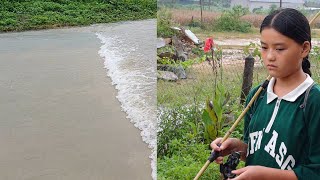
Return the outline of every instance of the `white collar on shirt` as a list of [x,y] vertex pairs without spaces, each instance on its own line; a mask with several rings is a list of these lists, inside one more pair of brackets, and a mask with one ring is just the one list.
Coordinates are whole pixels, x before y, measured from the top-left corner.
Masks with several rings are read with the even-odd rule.
[[[297,87],[293,90],[281,98],[282,99],[290,102],[294,102],[299,96],[305,92],[310,85],[314,82],[312,78],[307,74],[306,73],[307,77],[304,82],[303,82]],[[267,104],[268,104],[278,97],[274,92],[273,89],[275,81],[275,78],[272,77],[268,85],[267,90]]]

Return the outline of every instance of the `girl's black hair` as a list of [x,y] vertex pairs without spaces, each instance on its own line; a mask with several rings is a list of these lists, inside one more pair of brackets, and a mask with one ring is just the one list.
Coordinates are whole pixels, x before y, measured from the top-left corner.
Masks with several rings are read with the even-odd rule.
[[[311,32],[308,20],[307,19],[302,13],[297,10],[289,8],[284,8],[286,9],[277,10],[271,13],[270,15],[266,16],[261,25],[260,29],[260,33],[266,28],[272,28],[274,29],[283,35],[292,39],[297,43],[302,45],[305,41],[309,41],[311,46]],[[302,66],[303,71],[311,76],[310,65],[310,61],[308,60],[308,56],[303,59]]]

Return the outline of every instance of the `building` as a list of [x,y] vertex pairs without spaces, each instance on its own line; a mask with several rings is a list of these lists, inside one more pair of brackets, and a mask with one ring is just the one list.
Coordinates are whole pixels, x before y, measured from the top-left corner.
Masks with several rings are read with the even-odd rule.
[[[244,7],[248,7],[251,12],[254,9],[262,8],[265,9],[269,9],[272,5],[276,5],[278,8],[280,5],[280,0],[231,0],[231,7],[238,5],[240,5]],[[282,0],[282,7],[285,8],[296,8],[303,7],[304,3],[305,3],[304,0]]]

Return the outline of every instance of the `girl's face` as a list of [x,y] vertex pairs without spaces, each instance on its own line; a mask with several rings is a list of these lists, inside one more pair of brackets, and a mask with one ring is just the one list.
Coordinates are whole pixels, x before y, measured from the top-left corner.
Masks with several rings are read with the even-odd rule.
[[271,76],[277,78],[283,78],[287,77],[296,73],[300,73],[302,70],[302,62],[303,58],[307,56],[309,52],[310,48],[310,43],[307,41],[301,45],[297,43],[293,40],[281,34],[272,28],[265,28],[261,33],[261,53],[264,64],[268,71]]

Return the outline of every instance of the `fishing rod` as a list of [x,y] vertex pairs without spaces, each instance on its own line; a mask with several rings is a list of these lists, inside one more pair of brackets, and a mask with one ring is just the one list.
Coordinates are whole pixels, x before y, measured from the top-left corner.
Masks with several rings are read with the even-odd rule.
[[[270,74],[259,88],[250,101],[247,105],[246,107],[237,119],[232,126],[227,132],[219,144],[220,146],[225,140],[229,139],[228,138],[234,130],[244,116],[250,108],[261,92],[263,90],[267,87],[269,82],[271,78]],[[194,180],[198,180],[200,177],[202,175],[209,165],[211,163],[216,159],[219,157],[219,151],[212,151],[211,154],[206,162],[197,174]],[[310,27],[311,25],[320,14],[320,10],[309,22]]]

